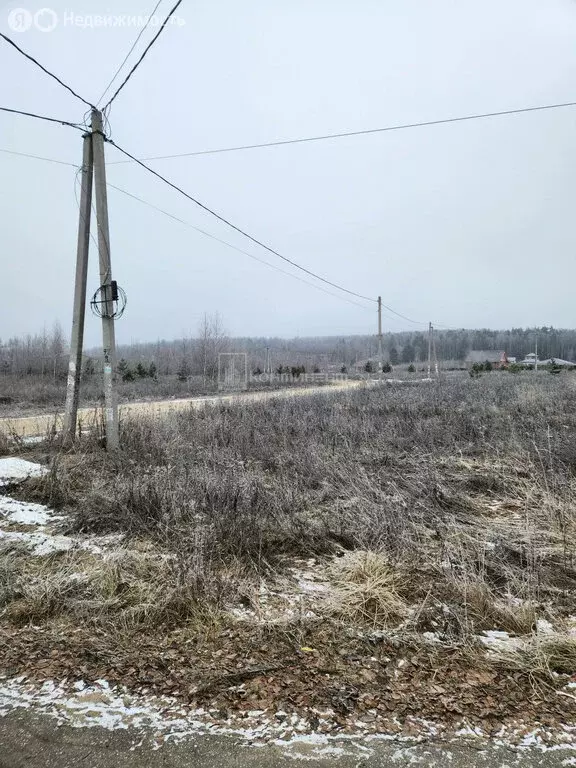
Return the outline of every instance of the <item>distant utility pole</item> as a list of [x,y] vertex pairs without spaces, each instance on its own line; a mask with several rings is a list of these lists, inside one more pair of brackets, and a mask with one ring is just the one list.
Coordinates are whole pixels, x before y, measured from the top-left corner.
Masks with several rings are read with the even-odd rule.
[[84,137],[82,173],[76,268],[73,314],[66,401],[63,429],[64,442],[72,442],[76,435],[77,415],[79,400],[85,315],[86,295],[91,213],[93,173],[93,160],[92,137],[91,133],[86,133]]
[[64,424],[64,441],[75,439],[81,372],[85,311],[93,178],[94,180],[98,229],[98,244],[100,268],[100,299],[99,310],[102,316],[106,437],[107,450],[113,451],[119,449],[118,413],[114,390],[114,377],[116,369],[116,358],[114,316],[114,287],[112,281],[104,145],[104,136],[102,128],[102,113],[94,108],[92,114],[91,132],[84,135],[82,177],[75,286],[70,358]]
[[428,332],[428,360],[427,373],[427,377],[430,378],[431,374],[431,366],[432,344],[432,324],[430,321]]
[[268,345],[266,348],[265,373],[271,380],[272,369],[271,371],[271,368],[270,349]]
[[381,296],[378,296],[378,346],[379,368],[379,372],[382,373],[383,371],[383,355],[382,332],[382,303]]
[[432,357],[434,360],[435,374],[437,378],[439,375],[439,371],[436,350],[434,333],[434,329],[432,324],[430,321],[429,325],[428,340],[428,362],[427,375],[429,379],[431,377]]
[[103,293],[102,320],[104,371],[105,418],[106,426],[106,444],[109,451],[118,450],[119,444],[118,411],[114,388],[114,378],[117,364],[116,354],[112,278],[106,180],[104,141],[101,111],[92,109],[92,132],[96,209],[98,225],[98,237],[101,289]]
[[538,337],[536,334],[535,343],[535,371],[539,370],[538,369]]

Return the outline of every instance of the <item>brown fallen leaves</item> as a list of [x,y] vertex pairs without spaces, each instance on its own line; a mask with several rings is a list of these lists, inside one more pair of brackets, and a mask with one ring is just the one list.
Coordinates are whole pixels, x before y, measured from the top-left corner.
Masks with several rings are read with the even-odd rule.
[[[481,726],[486,733],[494,732],[507,720],[537,721],[552,725],[576,716],[576,701],[555,693],[569,678],[536,682],[526,674],[492,666],[489,660],[466,649],[395,644],[348,635],[339,624],[325,621],[298,628],[297,638],[284,628],[230,624],[203,636],[186,629],[145,634],[74,628],[66,624],[20,629],[0,625],[0,672],[26,675],[39,681],[48,679],[91,682],[100,679],[150,693],[173,696],[190,705],[216,709],[223,717],[252,710],[281,711],[306,717],[313,728],[320,713],[330,710],[334,730],[345,729],[359,722],[373,730],[383,729],[389,719],[423,718],[449,724],[463,720]],[[315,649],[315,653],[302,652],[302,647]]]

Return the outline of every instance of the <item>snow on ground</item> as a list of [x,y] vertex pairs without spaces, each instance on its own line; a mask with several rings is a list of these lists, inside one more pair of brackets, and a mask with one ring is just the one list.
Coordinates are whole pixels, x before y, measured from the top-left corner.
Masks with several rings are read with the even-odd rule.
[[37,477],[45,474],[49,471],[41,465],[18,458],[11,457],[0,458],[0,487],[11,483],[20,482],[30,477]]
[[[0,495],[0,544],[26,545],[34,556],[42,556],[57,552],[64,552],[74,549],[82,549],[98,555],[111,547],[119,545],[123,539],[123,535],[98,536],[81,536],[73,537],[56,533],[52,529],[54,525],[64,519],[44,505],[20,501],[5,495]],[[30,477],[40,476],[48,471],[41,465],[15,458],[2,458],[0,462],[0,487],[21,482]],[[21,530],[25,526],[35,530]]]
[[131,732],[133,750],[151,741],[156,749],[167,743],[207,734],[234,735],[255,746],[271,743],[281,747],[286,756],[315,759],[345,756],[371,757],[376,742],[393,741],[407,747],[433,738],[447,745],[473,741],[481,748],[502,746],[536,750],[540,752],[564,750],[574,753],[576,749],[576,727],[565,725],[555,731],[542,727],[528,727],[521,722],[505,727],[491,740],[478,728],[463,721],[451,732],[443,726],[416,718],[407,721],[409,736],[401,732],[368,733],[366,723],[352,723],[348,732],[330,733],[332,712],[314,712],[316,722],[314,731],[306,718],[281,711],[252,711],[224,719],[217,710],[187,707],[172,697],[159,697],[146,694],[145,689],[138,693],[129,693],[125,687],[112,687],[104,679],[87,686],[83,681],[48,681],[41,685],[33,683],[25,677],[7,678],[0,675],[0,718],[20,709],[32,710],[55,719],[59,725],[64,724],[77,728],[100,727],[110,730],[126,730]]
[[45,525],[52,520],[60,519],[50,513],[49,509],[43,505],[32,503],[28,503],[19,501],[7,496],[0,496],[0,527],[4,522],[15,523],[19,523],[29,525]]
[[327,578],[325,567],[314,558],[306,560],[294,560],[294,566],[288,569],[289,577],[275,583],[262,583],[257,593],[253,595],[249,607],[242,605],[228,606],[228,613],[238,620],[253,622],[260,624],[282,624],[289,623],[299,618],[315,618],[322,602],[329,598],[332,588]]

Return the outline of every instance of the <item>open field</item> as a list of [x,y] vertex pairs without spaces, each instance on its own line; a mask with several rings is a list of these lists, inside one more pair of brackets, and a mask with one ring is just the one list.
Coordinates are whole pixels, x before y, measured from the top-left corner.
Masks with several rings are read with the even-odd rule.
[[[86,435],[72,452],[59,451],[54,441],[18,449],[20,457],[45,464],[46,473],[6,487],[0,536],[0,633],[4,674],[29,676],[30,684],[66,679],[60,694],[80,678],[88,687],[100,680],[125,687],[124,697],[159,697],[166,719],[186,710],[200,728],[259,728],[257,739],[288,738],[307,731],[318,734],[383,733],[410,736],[434,731],[437,738],[466,728],[518,744],[529,734],[549,745],[574,740],[576,652],[575,540],[576,524],[576,382],[571,376],[517,376],[496,372],[477,379],[463,377],[423,386],[362,388],[298,397],[219,402],[210,407],[174,409],[159,420],[133,410],[123,418],[121,455],[112,458],[103,452],[97,435]],[[104,695],[87,688],[89,708]],[[17,449],[5,439],[4,452]]]

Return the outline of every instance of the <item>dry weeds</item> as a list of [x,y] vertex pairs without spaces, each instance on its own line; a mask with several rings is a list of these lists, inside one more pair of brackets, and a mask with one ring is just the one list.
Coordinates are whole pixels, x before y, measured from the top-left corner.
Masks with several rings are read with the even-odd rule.
[[[473,637],[491,628],[531,638],[537,618],[544,615],[560,627],[564,618],[576,614],[576,575],[574,542],[576,534],[576,395],[571,378],[544,376],[526,380],[496,373],[478,380],[456,379],[425,387],[390,388],[212,408],[175,414],[160,423],[137,418],[122,424],[122,454],[111,458],[103,450],[96,434],[83,439],[73,451],[54,453],[52,446],[30,449],[32,459],[40,450],[50,454],[51,474],[29,482],[21,493],[65,510],[70,531],[90,533],[125,532],[129,548],[142,541],[162,556],[123,554],[117,563],[58,558],[36,566],[17,566],[16,571],[0,559],[0,586],[6,622],[48,622],[62,615],[92,626],[106,627],[113,621],[129,627],[172,626],[214,621],[214,612],[235,601],[240,605],[261,581],[272,580],[295,558],[315,558],[329,564],[335,593],[315,621],[330,620],[336,611],[339,626],[392,630],[401,624],[405,633],[431,632],[447,648],[466,647],[481,655]],[[507,660],[520,675],[529,668],[549,677],[549,671],[576,672],[572,640],[559,636],[530,642],[525,664]],[[301,619],[292,629],[299,642],[307,624]]]

